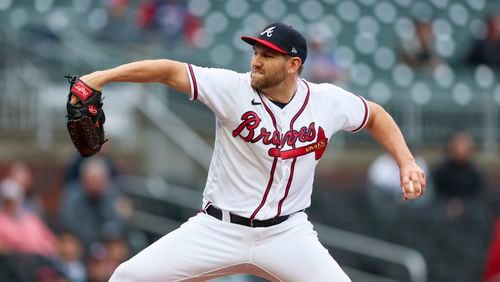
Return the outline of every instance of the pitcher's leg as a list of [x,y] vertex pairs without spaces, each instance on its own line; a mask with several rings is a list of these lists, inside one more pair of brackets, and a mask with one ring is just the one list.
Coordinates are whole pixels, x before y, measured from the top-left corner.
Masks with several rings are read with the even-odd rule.
[[232,229],[230,225],[204,214],[198,214],[180,227],[168,234],[149,246],[127,261],[121,264],[115,271],[110,281],[115,282],[135,282],[140,281],[157,282],[186,280],[217,269],[240,263],[248,257],[248,248],[245,247],[239,231]]
[[[298,282],[306,281],[325,282],[335,281],[338,282],[351,282],[349,278],[329,253],[327,249],[322,246],[318,239],[317,234],[313,229],[312,225],[303,214],[298,216],[303,218],[301,224],[296,224],[289,229],[281,230],[267,239],[269,241],[254,249],[254,254],[251,260],[260,267],[271,273],[283,281]],[[299,222],[301,219],[291,219]]]

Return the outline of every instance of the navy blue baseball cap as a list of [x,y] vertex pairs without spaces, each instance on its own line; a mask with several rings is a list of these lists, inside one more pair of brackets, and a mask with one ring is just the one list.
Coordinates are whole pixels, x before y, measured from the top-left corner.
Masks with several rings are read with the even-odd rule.
[[304,65],[307,55],[307,44],[305,38],[296,30],[292,26],[281,23],[273,23],[264,28],[258,37],[242,36],[241,39],[252,46],[259,43],[280,53],[294,57],[299,57]]

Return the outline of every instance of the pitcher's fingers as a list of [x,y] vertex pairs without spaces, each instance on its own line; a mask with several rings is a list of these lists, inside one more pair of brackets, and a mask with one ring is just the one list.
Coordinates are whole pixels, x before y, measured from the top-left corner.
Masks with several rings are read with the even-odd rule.
[[78,103],[79,102],[78,98],[74,95],[72,94],[70,102],[70,104],[74,105]]
[[415,194],[419,195],[419,196],[423,194],[423,187],[419,180],[418,179],[413,181],[412,181],[415,193]]
[[425,173],[422,172],[417,174],[419,182],[420,182],[421,188],[421,194],[424,194],[426,189],[426,180]]
[[406,191],[406,188],[404,187],[407,187],[409,182],[411,178],[410,176],[411,176],[410,174],[406,173],[402,175],[401,176],[401,181],[400,185],[403,191]]
[[415,190],[413,184],[411,180],[407,181],[409,182],[403,183],[403,187],[402,188],[403,192],[405,195],[408,194],[414,194],[415,192]]

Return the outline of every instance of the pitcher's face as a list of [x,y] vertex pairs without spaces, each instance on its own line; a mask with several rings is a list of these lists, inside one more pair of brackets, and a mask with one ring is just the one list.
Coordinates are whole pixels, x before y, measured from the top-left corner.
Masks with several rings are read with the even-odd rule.
[[284,81],[287,73],[287,61],[288,57],[262,45],[256,44],[253,46],[254,52],[251,62],[251,87],[258,89],[265,89],[276,85]]

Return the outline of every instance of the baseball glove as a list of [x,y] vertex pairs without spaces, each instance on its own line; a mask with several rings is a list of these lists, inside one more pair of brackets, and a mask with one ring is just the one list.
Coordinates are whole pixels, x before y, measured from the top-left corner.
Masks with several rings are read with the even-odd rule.
[[83,157],[88,157],[93,155],[100,151],[101,147],[106,141],[103,125],[105,121],[105,115],[102,106],[102,93],[90,87],[82,81],[75,75],[71,76],[65,76],[70,84],[70,89],[67,102],[67,126],[68,132],[73,143],[76,148]]

